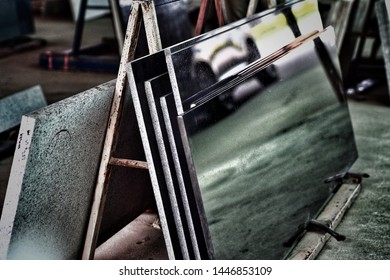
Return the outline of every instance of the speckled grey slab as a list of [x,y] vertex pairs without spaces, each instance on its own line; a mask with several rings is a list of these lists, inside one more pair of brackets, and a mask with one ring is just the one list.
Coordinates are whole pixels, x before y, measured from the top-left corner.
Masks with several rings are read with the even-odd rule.
[[[103,143],[115,82],[111,81],[59,102],[23,117],[18,139],[0,223],[0,259],[69,259],[80,258],[88,220]],[[149,184],[147,171],[135,174],[135,170],[116,168],[111,175],[106,207],[101,228],[101,234],[108,234],[117,223],[128,223],[153,204],[153,194],[148,192]],[[131,128],[132,118],[126,121],[129,138],[133,137],[132,149],[137,149],[137,135]],[[123,152],[120,148],[118,152]]]
[[0,133],[3,132],[20,124],[23,115],[31,112],[46,106],[47,103],[42,90],[38,84],[37,86],[32,87],[1,99],[0,100]]

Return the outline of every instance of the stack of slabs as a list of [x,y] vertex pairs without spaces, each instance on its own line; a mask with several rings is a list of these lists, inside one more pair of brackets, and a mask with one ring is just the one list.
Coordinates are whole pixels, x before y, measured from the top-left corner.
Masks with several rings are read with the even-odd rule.
[[342,177],[356,159],[357,155],[348,109],[341,87],[333,28],[323,29],[316,0],[289,2],[274,9],[266,11],[127,64],[128,79],[154,191],[168,254],[171,259],[283,259],[289,251],[291,241],[300,227],[315,217],[334,189],[335,184],[323,182],[329,177],[336,175]]

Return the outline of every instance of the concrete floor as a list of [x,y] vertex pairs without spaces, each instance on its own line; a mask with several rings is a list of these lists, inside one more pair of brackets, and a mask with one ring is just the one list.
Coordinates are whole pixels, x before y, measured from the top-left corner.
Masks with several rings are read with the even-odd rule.
[[[390,176],[388,171],[390,166],[390,131],[387,126],[390,118],[390,111],[386,86],[382,88],[364,100],[350,100],[351,115],[359,153],[359,159],[353,167],[353,171],[370,173],[371,177],[363,181],[363,189],[359,196],[338,227],[337,231],[347,236],[347,240],[340,242],[331,239],[317,258],[322,259],[390,259]],[[74,30],[74,23],[69,19],[51,19],[40,16],[35,19],[36,29],[35,37],[47,40],[47,46],[42,48],[8,56],[0,59],[0,98],[4,97],[37,84],[41,85],[47,100],[49,104],[53,103],[115,78],[116,73],[98,73],[51,71],[40,68],[38,64],[38,58],[40,53],[46,50],[63,50],[71,48]],[[99,258],[109,259],[132,258],[149,259],[166,259],[160,230],[152,226],[153,216],[148,214],[135,222],[146,230],[141,235],[132,229],[124,229],[124,234],[131,237],[135,243],[129,244],[128,249],[116,254],[112,251],[103,247],[99,251]],[[110,19],[104,18],[86,23],[83,40],[83,44],[98,43],[103,36],[111,37],[113,35]],[[0,206],[2,203],[12,161],[12,157],[0,160]],[[129,251],[135,252],[129,255]]]

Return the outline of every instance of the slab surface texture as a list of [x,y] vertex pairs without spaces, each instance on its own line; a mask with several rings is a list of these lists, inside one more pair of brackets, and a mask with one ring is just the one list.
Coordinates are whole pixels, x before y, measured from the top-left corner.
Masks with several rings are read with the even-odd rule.
[[0,100],[0,133],[7,130],[17,126],[20,124],[22,116],[26,114],[30,113],[47,105],[47,103],[43,94],[42,88],[38,85],[6,97]]
[[389,24],[390,15],[388,14],[388,10],[386,9],[386,5],[385,1],[378,1],[375,5],[375,11],[378,22],[379,30],[381,41],[381,45],[384,59],[385,63],[386,73],[388,84],[390,87],[390,22]]
[[[70,258],[76,258],[82,244],[86,221],[89,217],[89,210],[91,202],[96,171],[98,165],[102,143],[102,135],[106,126],[111,99],[109,94],[113,86],[111,82],[39,110],[23,118],[20,130],[3,209],[0,227],[2,258],[41,258],[45,259]],[[4,255],[9,244],[8,255]],[[10,237],[10,244],[6,241]]]
[[[324,178],[345,172],[357,157],[348,111],[345,103],[340,102],[328,81],[312,44],[309,41],[286,56],[284,63],[279,65],[279,78],[278,82],[265,88],[255,89],[252,98],[224,118],[218,119],[217,112],[206,128],[198,127],[192,135],[187,129],[195,126],[190,123],[214,104],[210,101],[197,107],[183,115],[189,138],[191,152],[214,247],[217,259],[282,259],[289,248],[282,245],[292,237],[299,226],[309,219],[315,218],[316,214],[328,197],[332,186],[324,183]],[[285,65],[304,65],[307,69],[299,69],[296,75],[289,76],[282,70]],[[324,43],[327,47],[334,41],[334,37]],[[324,38],[333,33],[324,31]]]

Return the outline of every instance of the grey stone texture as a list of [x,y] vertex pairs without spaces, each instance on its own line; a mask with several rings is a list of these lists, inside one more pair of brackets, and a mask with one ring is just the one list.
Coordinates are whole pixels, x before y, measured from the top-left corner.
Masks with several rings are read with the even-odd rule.
[[0,133],[17,126],[20,125],[23,114],[24,115],[46,106],[47,104],[45,97],[41,88],[41,86],[37,85],[4,98],[0,99]]

